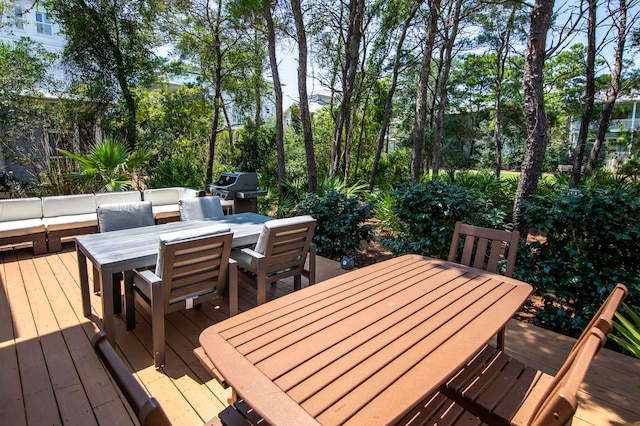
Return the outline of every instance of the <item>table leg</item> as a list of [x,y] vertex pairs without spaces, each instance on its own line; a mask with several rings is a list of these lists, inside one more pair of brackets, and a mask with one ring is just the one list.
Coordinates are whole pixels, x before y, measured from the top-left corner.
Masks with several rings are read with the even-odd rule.
[[85,317],[89,317],[91,313],[90,296],[90,292],[88,278],[88,274],[85,254],[81,251],[79,247],[76,247],[78,264],[79,271],[79,275],[82,298],[83,313]]
[[113,285],[109,285],[112,279],[113,272],[107,268],[102,268],[100,272],[102,287],[102,292],[101,296],[103,316],[103,330],[111,344],[115,344],[115,333],[114,310],[114,290]]

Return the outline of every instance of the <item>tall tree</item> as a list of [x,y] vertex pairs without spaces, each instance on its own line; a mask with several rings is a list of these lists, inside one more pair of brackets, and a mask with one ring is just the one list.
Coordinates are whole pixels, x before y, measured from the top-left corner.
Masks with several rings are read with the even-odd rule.
[[88,95],[112,102],[121,97],[125,103],[126,113],[125,138],[130,149],[134,150],[137,137],[136,102],[133,87],[148,85],[155,75],[158,62],[153,50],[157,45],[158,39],[152,25],[155,21],[156,5],[153,1],[135,0],[45,0],[44,5],[51,14],[53,20],[59,23],[67,43],[64,48],[63,57],[76,86],[88,87]]
[[454,49],[456,45],[456,39],[459,31],[461,14],[463,0],[455,0],[450,4],[446,18],[446,23],[441,30],[443,41],[440,69],[437,80],[438,84],[437,92],[435,98],[437,98],[437,111],[434,132],[433,155],[432,172],[434,176],[438,176],[442,157],[442,138],[444,121],[448,95],[448,85],[452,59],[455,56]]
[[597,4],[597,0],[586,0],[588,4],[587,27],[587,48],[586,67],[585,71],[586,75],[586,80],[584,102],[579,131],[574,154],[573,168],[571,174],[571,187],[575,188],[579,185],[584,154],[589,127],[591,120],[595,98],[595,68],[596,46],[596,29],[597,23],[596,18]]
[[317,175],[316,164],[310,113],[307,89],[307,72],[308,56],[307,39],[303,15],[300,0],[290,0],[296,31],[296,36],[298,47],[298,71],[297,69],[299,102],[306,157],[308,180],[308,189],[311,194],[317,192]]
[[520,37],[520,28],[524,26],[524,20],[525,16],[522,12],[522,5],[518,2],[510,2],[503,4],[487,4],[488,12],[480,14],[481,30],[478,39],[479,44],[485,44],[492,53],[493,63],[491,68],[493,76],[492,83],[493,112],[495,151],[495,178],[500,179],[502,165],[503,137],[503,98],[505,94],[505,83],[508,67],[507,67],[514,41]]
[[527,49],[525,57],[524,84],[524,107],[526,120],[527,136],[525,156],[522,166],[522,171],[516,194],[514,206],[514,228],[520,231],[521,235],[526,236],[525,224],[521,215],[522,206],[521,201],[530,198],[535,192],[537,184],[542,172],[542,167],[549,136],[547,132],[547,118],[545,113],[543,79],[543,69],[546,56],[546,48],[547,32],[550,26],[553,12],[554,0],[536,0],[532,10],[527,41]]
[[612,12],[611,16],[618,31],[617,42],[615,53],[615,63],[613,72],[611,78],[611,84],[607,94],[606,102],[600,118],[596,139],[590,153],[586,167],[587,170],[591,171],[595,169],[600,151],[604,142],[609,126],[612,112],[619,93],[621,86],[620,82],[623,68],[623,55],[626,41],[626,37],[636,20],[634,18],[629,26],[627,22],[627,10],[628,6],[625,0],[619,0],[618,15],[616,20],[616,14]]
[[333,178],[338,174],[343,156],[342,143],[344,131],[350,127],[349,119],[352,113],[352,97],[356,83],[357,72],[359,68],[360,60],[360,47],[362,38],[363,24],[365,5],[365,0],[349,0],[349,10],[347,32],[344,42],[345,47],[344,52],[344,66],[342,69],[342,97],[335,123],[332,148],[332,159],[330,171],[330,177]]
[[419,182],[422,168],[422,155],[427,117],[428,88],[431,65],[431,60],[439,16],[440,4],[440,0],[428,0],[429,7],[429,11],[422,51],[422,59],[419,76],[416,100],[416,110],[413,134],[413,147],[411,169],[411,177],[414,182]]
[[283,105],[283,100],[282,87],[279,75],[276,52],[276,43],[275,26],[271,8],[276,5],[269,0],[263,0],[263,10],[264,16],[267,22],[267,30],[268,50],[272,76],[274,86],[276,117],[276,127],[275,131],[277,155],[277,166],[279,182],[278,187],[279,201],[283,200],[285,193],[284,181],[286,180],[286,172],[284,142]]

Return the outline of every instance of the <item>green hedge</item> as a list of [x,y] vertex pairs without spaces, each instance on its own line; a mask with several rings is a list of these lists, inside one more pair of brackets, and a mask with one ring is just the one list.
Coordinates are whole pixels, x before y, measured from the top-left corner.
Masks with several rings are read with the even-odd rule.
[[446,259],[448,255],[456,220],[475,225],[501,229],[505,228],[504,219],[506,215],[502,210],[494,208],[492,203],[480,191],[452,184],[447,185],[437,181],[428,181],[420,184],[407,183],[400,186],[391,193],[393,200],[391,204],[392,221],[387,221],[386,225],[393,233],[393,237],[381,238],[381,243],[390,249],[394,255],[417,253],[439,258]]
[[524,202],[523,218],[529,229],[534,228],[543,236],[541,240],[521,247],[515,273],[518,278],[533,284],[543,299],[544,308],[537,313],[536,320],[542,326],[574,336],[578,335],[585,326],[616,283],[624,283],[629,289],[628,304],[637,306],[640,302],[640,192],[636,189],[596,189],[582,188],[566,190],[546,196],[534,196],[530,202]]
[[297,209],[297,214],[310,214],[317,220],[313,241],[317,246],[317,254],[339,261],[343,256],[351,254],[360,249],[361,241],[371,242],[374,237],[374,227],[367,223],[373,216],[373,205],[369,202],[363,202],[356,196],[349,196],[332,188],[321,196],[311,194],[300,202]]

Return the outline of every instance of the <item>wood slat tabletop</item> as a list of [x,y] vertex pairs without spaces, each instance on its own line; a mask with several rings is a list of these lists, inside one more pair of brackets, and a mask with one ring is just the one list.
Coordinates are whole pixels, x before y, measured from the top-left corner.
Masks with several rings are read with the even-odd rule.
[[407,255],[344,274],[265,304],[204,330],[199,340],[209,358],[235,391],[272,424],[377,424],[393,422],[452,375],[493,337],[523,304],[532,290],[528,284],[509,278],[452,263],[416,255]]

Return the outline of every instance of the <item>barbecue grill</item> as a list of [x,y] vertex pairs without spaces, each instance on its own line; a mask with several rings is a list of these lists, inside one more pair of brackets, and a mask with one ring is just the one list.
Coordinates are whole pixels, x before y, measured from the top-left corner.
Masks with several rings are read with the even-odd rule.
[[268,191],[258,190],[258,177],[256,172],[223,172],[218,179],[210,185],[210,192],[214,195],[218,195],[229,204],[232,202],[233,213],[250,212],[257,213],[257,197],[266,195]]

